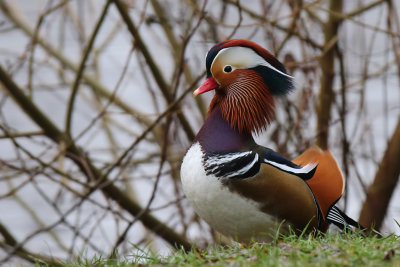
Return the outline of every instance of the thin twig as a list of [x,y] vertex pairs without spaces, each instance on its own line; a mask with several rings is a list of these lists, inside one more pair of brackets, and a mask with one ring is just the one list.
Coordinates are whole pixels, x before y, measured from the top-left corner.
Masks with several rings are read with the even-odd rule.
[[71,138],[71,130],[72,116],[74,108],[74,105],[79,86],[83,73],[85,69],[88,58],[94,44],[96,38],[104,21],[111,3],[111,0],[108,0],[105,5],[99,19],[96,24],[92,34],[86,47],[84,50],[83,55],[76,74],[76,77],[71,90],[71,94],[68,102],[66,120],[65,131]]

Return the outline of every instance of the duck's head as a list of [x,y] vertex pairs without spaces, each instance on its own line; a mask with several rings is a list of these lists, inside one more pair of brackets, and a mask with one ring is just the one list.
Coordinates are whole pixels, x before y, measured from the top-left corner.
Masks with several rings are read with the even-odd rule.
[[293,78],[287,74],[283,65],[268,51],[257,44],[247,40],[235,39],[221,42],[213,46],[209,51],[206,57],[206,64],[207,76],[205,81],[198,89],[193,92],[195,96],[211,90],[215,90],[215,94],[209,108],[209,113],[216,107],[220,108],[223,118],[229,123],[230,127],[237,130],[241,133],[245,133],[258,132],[264,129],[274,116],[274,103],[273,96],[279,95],[283,95],[294,89],[293,82]]

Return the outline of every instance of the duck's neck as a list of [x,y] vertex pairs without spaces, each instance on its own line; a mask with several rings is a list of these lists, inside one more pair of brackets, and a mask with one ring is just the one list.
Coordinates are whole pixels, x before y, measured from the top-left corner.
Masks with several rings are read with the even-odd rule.
[[236,130],[231,128],[226,120],[222,117],[221,110],[217,104],[209,114],[204,124],[195,138],[194,142],[199,142],[201,145],[203,150],[208,153],[224,153],[244,150],[256,145],[253,138],[251,133],[240,133]]

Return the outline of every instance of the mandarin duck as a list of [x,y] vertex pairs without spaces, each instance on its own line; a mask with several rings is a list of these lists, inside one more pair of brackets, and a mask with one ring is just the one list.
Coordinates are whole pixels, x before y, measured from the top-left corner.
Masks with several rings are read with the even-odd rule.
[[257,44],[247,40],[235,39],[218,43],[209,50],[206,57],[206,78],[203,84],[193,92],[194,96],[213,90],[215,94],[210,104],[207,118],[184,157],[181,167],[181,180],[184,193],[198,215],[208,223],[215,230],[240,242],[257,241],[269,241],[277,231],[284,232],[291,228],[297,231],[316,229],[326,232],[330,222],[343,229],[347,227],[359,227],[358,223],[334,206],[344,192],[344,179],[336,161],[329,151],[323,151],[314,145],[292,161],[272,150],[254,143],[253,134],[264,130],[274,116],[274,97],[287,94],[294,89],[293,77],[287,74],[284,66],[268,51]]

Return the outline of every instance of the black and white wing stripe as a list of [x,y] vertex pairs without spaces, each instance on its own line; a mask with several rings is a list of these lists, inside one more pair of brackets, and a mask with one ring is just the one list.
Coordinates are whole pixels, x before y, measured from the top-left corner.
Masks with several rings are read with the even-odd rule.
[[259,156],[256,152],[250,151],[243,152],[223,153],[212,153],[204,155],[204,164],[205,170],[207,175],[214,175],[219,178],[248,178],[253,176],[258,173],[260,167]]
[[365,230],[365,228],[360,225],[354,220],[348,216],[338,208],[334,205],[328,212],[326,219],[341,229],[344,230],[344,229],[353,227],[358,229]]
[[269,149],[265,149],[257,152],[252,150],[240,152],[222,153],[208,153],[204,155],[204,165],[207,176],[212,174],[220,178],[248,178],[253,176],[258,173],[261,163],[265,163],[275,167],[283,171],[297,176],[304,180],[310,179],[314,174],[317,167],[317,163],[311,163],[304,166],[300,166],[295,164],[281,155]]
[[263,155],[264,156],[262,160],[264,163],[268,164],[288,173],[295,175],[299,177],[304,180],[307,180],[311,178],[314,174],[316,170],[318,164],[316,163],[311,163],[304,166],[300,166],[295,164],[278,153],[268,149]]

